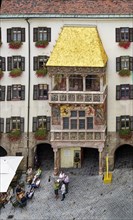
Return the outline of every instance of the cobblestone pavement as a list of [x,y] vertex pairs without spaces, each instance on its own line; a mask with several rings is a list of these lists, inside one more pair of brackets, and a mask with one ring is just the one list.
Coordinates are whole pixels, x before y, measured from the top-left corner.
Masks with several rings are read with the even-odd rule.
[[53,181],[48,182],[48,176],[52,174],[52,170],[47,171],[43,171],[41,179],[41,188],[36,189],[33,199],[29,200],[26,207],[22,209],[23,208],[15,207],[17,208],[12,207],[11,203],[6,204],[5,209],[3,208],[1,209],[0,218],[2,220],[11,218],[15,220],[29,220],[56,220],[60,219],[65,220],[122,220],[131,220],[133,217],[133,171],[130,167],[129,169],[124,169],[118,170],[118,169],[113,172],[113,180],[112,184],[104,184],[101,177],[97,175],[95,176],[88,176],[76,169],[67,172],[70,177],[70,181],[69,192],[66,196],[65,200],[61,202],[61,197],[56,201],[54,197],[53,186]]
[[[19,220],[61,220],[59,219],[66,220],[129,220],[133,219],[133,166],[123,168],[123,164],[120,163],[117,169],[114,170],[113,175],[113,179],[112,184],[104,184],[101,176],[97,175],[97,166],[94,161],[93,166],[91,166],[92,162],[91,159],[89,165],[86,159],[82,169],[64,169],[64,173],[68,173],[70,180],[69,191],[64,201],[61,201],[61,194],[59,191],[60,198],[56,201],[53,190],[53,164],[50,165],[48,160],[45,164],[43,164],[42,163],[43,171],[41,179],[41,184],[40,188],[36,189],[34,196],[31,201],[29,200],[26,207],[22,208],[18,207],[14,208],[11,203],[6,204],[5,209],[2,207],[0,215],[0,220],[10,219]],[[48,182],[48,177],[51,176],[52,178],[50,182]],[[25,175],[22,176],[25,178]]]

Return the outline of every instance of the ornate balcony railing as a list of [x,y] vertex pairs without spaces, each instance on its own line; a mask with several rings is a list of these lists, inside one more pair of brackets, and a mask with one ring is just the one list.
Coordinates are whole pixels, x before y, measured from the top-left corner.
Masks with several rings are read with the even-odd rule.
[[64,141],[62,142],[67,141],[105,141],[106,137],[106,135],[105,131],[80,131],[76,132],[78,131],[72,131],[74,132],[70,131],[59,130],[57,131],[51,131],[51,141]]
[[104,92],[98,92],[100,91],[96,92],[97,91],[93,92],[89,92],[85,91],[87,92],[79,91],[81,92],[77,91],[76,92],[74,91],[50,91],[49,94],[49,103],[62,103],[60,104],[65,103],[74,103],[72,102],[79,103],[103,103],[107,94],[107,89],[105,89]]

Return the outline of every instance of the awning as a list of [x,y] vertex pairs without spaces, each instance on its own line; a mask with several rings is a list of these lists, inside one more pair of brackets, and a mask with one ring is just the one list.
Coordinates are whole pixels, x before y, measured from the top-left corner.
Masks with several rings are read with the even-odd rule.
[[92,27],[84,26],[86,27],[76,26],[66,26],[65,28],[64,26],[55,45],[48,61],[46,65],[49,66],[57,66],[78,67],[103,67],[106,65],[107,61],[107,56],[101,41],[98,31],[96,27]]
[[0,192],[7,192],[9,186],[12,180],[15,175],[17,169],[19,165],[23,158],[23,156],[6,156],[4,157],[0,157]]

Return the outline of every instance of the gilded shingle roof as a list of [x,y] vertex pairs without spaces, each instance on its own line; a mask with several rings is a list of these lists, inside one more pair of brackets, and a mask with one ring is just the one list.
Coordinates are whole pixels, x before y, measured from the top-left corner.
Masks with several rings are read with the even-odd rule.
[[78,27],[73,26],[67,27],[67,26],[62,29],[62,30],[57,41],[55,46],[47,63],[47,66],[64,66],[75,67],[73,66],[82,67],[104,67],[106,64],[107,60],[107,56],[101,41],[96,27],[82,27],[78,26]]
[[133,12],[133,0],[2,0],[1,14],[67,14],[65,15],[72,14],[76,15],[97,14],[132,14]]

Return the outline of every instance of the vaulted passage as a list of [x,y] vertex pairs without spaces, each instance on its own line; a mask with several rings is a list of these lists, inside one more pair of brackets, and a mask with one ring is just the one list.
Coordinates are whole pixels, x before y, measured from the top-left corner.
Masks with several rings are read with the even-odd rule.
[[97,149],[89,148],[82,148],[81,158],[82,162],[82,166],[81,168],[83,173],[84,173],[91,176],[92,175],[98,175],[99,169],[99,153]]
[[36,154],[38,158],[39,165],[43,167],[44,171],[45,170],[53,169],[54,165],[54,155],[53,150],[50,144],[45,143],[43,144],[38,144],[36,150]]
[[133,168],[133,147],[129,145],[124,145],[120,146],[116,151],[115,154],[115,167],[116,169],[127,168]]
[[7,155],[7,151],[1,146],[0,147],[0,157],[6,156]]

